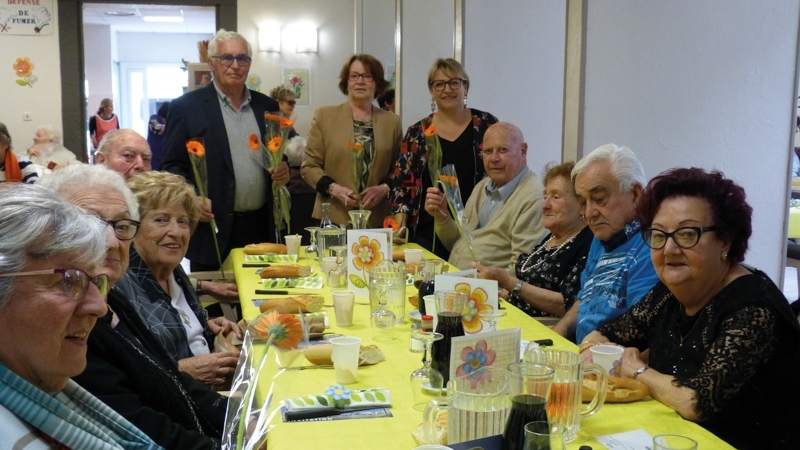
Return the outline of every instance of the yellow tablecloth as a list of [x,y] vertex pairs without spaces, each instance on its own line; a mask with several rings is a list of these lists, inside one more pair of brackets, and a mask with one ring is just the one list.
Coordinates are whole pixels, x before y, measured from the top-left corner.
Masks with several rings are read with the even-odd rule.
[[[410,373],[421,365],[421,353],[409,352],[410,323],[407,319],[405,325],[396,330],[396,339],[392,342],[379,344],[387,360],[374,366],[358,368],[358,383],[347,386],[352,389],[383,387],[391,391],[393,418],[382,418],[315,422],[283,423],[278,410],[280,399],[324,392],[335,381],[333,369],[281,370],[275,363],[264,370],[259,381],[259,398],[272,398],[271,428],[268,435],[269,450],[298,449],[412,449],[415,445],[410,431],[422,421],[422,414],[411,407],[412,397],[409,382]],[[733,449],[731,447],[695,423],[684,420],[671,409],[652,399],[629,404],[607,404],[594,416],[583,421],[578,436],[566,446],[570,450],[576,450],[581,445],[590,445],[596,450],[606,448],[592,437],[643,429],[652,435],[671,433],[683,434],[698,440],[700,449]],[[508,315],[499,320],[500,329],[520,327],[524,340],[553,339],[555,349],[577,351],[577,347],[516,308],[506,303]],[[244,318],[254,318],[259,312],[252,302],[253,298],[266,298],[254,292],[260,285],[257,269],[241,267],[244,256],[240,248],[231,253],[228,263],[232,264],[239,290]],[[370,309],[365,298],[357,298],[353,326],[341,329],[336,326],[332,308],[324,308],[328,313],[331,325],[328,331],[361,337],[366,345],[371,343],[369,321]],[[325,296],[327,306],[332,302],[328,288],[323,288],[319,293]],[[309,365],[301,356],[292,366]],[[316,262],[301,259],[300,263],[316,266]],[[306,288],[297,292],[309,292]]]
[[800,238],[800,207],[789,207],[789,221],[787,237],[791,239]]

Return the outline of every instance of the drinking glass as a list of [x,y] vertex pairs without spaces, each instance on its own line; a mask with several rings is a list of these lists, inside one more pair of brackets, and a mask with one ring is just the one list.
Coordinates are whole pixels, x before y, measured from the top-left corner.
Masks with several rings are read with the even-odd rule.
[[307,259],[316,259],[318,255],[316,243],[316,234],[320,227],[307,227],[304,229],[310,233],[310,244],[305,251]]
[[546,421],[536,421],[526,424],[524,428],[525,438],[523,450],[565,450],[565,438],[564,434],[565,428],[559,424],[550,423]]
[[653,450],[696,450],[698,447],[698,443],[694,440],[685,436],[673,434],[656,435],[653,439]]
[[547,421],[546,409],[550,391],[550,386],[555,372],[552,367],[540,364],[524,363],[513,363],[508,366],[509,392],[511,399],[511,409],[503,435],[504,449],[509,450],[522,450],[524,443],[524,428],[527,423],[538,421]]
[[479,317],[484,321],[488,322],[489,326],[489,331],[497,331],[498,319],[507,315],[507,310],[494,309],[496,310],[483,310],[478,312]]
[[337,266],[329,273],[329,284],[331,289],[339,289],[347,287],[347,278],[348,274],[347,265],[347,246],[332,246],[331,250],[336,252],[337,260]]
[[443,338],[443,334],[428,331],[414,330],[412,333],[412,337],[423,342],[424,346],[424,351],[422,361],[424,366],[415,370],[411,375],[410,380],[413,397],[413,409],[423,412],[429,401],[440,396],[443,386],[443,378],[441,373],[437,370],[432,368],[429,358],[432,343]]
[[370,321],[372,332],[372,340],[378,342],[389,342],[394,340],[395,314],[387,308],[388,293],[393,284],[388,280],[372,280],[378,292],[378,296],[377,300],[378,306],[376,310],[371,313]]

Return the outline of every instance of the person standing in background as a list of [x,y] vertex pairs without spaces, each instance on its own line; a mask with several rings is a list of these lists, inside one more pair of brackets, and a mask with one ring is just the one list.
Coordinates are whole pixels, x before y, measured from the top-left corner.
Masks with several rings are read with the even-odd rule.
[[151,165],[153,170],[159,170],[162,157],[168,112],[170,101],[165,101],[159,107],[156,114],[150,116],[147,139],[152,155]]
[[118,118],[113,112],[113,101],[108,98],[104,98],[101,103],[96,115],[92,116],[89,121],[89,131],[91,138],[93,149],[97,149],[104,135],[108,132],[120,128]]

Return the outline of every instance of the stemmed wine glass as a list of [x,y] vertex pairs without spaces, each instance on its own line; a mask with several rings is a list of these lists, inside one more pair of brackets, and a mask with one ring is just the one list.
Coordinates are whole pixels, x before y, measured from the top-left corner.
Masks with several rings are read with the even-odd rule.
[[336,253],[337,259],[337,266],[329,273],[329,284],[332,289],[345,288],[347,287],[347,277],[348,273],[347,268],[347,257],[346,255],[347,245],[336,245],[329,248]]
[[318,255],[318,251],[316,243],[316,234],[320,227],[305,227],[305,230],[310,233],[310,245],[306,248],[305,252],[307,260],[312,258],[316,259]]
[[431,363],[429,357],[433,342],[443,339],[443,334],[430,331],[414,330],[412,333],[412,337],[423,342],[424,346],[424,351],[422,361],[424,367],[416,369],[411,375],[410,381],[413,397],[413,409],[423,412],[429,401],[440,396],[443,386],[443,376],[439,371],[431,367]]
[[389,290],[392,285],[388,280],[374,280],[375,286],[378,293],[378,297],[377,301],[378,305],[377,309],[371,313],[370,321],[372,330],[372,340],[378,342],[389,342],[394,340],[393,332],[396,318],[394,313],[387,309],[387,299]]
[[507,310],[494,309],[496,310],[483,310],[478,312],[481,319],[487,321],[489,324],[489,331],[497,331],[498,319],[507,315]]

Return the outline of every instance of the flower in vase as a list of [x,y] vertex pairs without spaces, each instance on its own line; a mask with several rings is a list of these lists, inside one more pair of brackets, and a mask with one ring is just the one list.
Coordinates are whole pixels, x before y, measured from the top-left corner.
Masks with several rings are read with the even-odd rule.
[[361,236],[357,243],[353,244],[352,249],[352,253],[354,256],[353,263],[358,270],[370,269],[374,267],[379,263],[384,260],[384,256],[380,249],[380,243],[374,239],[370,242],[366,236]]
[[473,378],[478,378],[485,373],[484,367],[490,366],[494,363],[496,356],[496,352],[489,349],[485,340],[479,340],[476,344],[474,348],[470,347],[465,347],[461,353],[461,360],[463,363],[459,365],[456,371],[456,376],[470,375]]
[[458,283],[455,287],[455,291],[467,294],[467,300],[463,317],[463,322],[466,333],[475,333],[482,330],[483,324],[479,316],[479,311],[492,311],[493,307],[487,303],[488,295],[483,288],[478,288],[472,291],[468,283]]
[[252,326],[257,338],[270,341],[272,345],[282,350],[289,350],[297,347],[303,338],[303,328],[297,317],[292,314],[279,314],[276,310],[272,310],[261,317],[260,321]]

